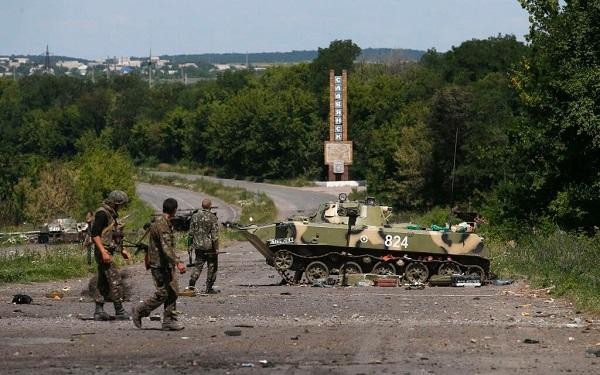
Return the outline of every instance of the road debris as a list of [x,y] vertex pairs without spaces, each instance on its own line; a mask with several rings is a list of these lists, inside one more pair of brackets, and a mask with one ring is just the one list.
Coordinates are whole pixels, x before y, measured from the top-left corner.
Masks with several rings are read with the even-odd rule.
[[533,339],[527,338],[522,341],[522,342],[526,344],[536,344],[540,343],[540,341],[536,339]]
[[59,300],[63,298],[64,297],[64,293],[61,291],[55,290],[45,294],[45,297],[52,299]]
[[586,349],[586,356],[589,357],[600,357],[600,347],[596,346],[597,347],[591,347]]
[[31,304],[33,300],[29,295],[23,294],[17,294],[13,296],[12,303],[15,304]]
[[242,332],[241,330],[225,330],[224,332],[226,336],[241,336]]

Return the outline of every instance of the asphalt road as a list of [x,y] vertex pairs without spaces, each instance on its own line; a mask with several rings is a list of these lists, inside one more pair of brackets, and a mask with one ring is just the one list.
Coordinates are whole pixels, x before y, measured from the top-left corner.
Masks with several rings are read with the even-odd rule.
[[206,176],[171,172],[147,171],[149,173],[165,177],[176,177],[191,180],[204,179],[221,183],[226,186],[235,187],[240,187],[249,191],[266,193],[273,201],[278,209],[278,218],[284,219],[298,212],[309,212],[317,208],[320,203],[336,199],[340,192],[348,192],[348,188],[319,188],[313,187],[301,188],[284,186],[264,183],[260,183],[238,180],[224,179]]
[[[554,299],[542,291],[533,291],[522,283],[503,287],[487,286],[480,288],[426,288],[422,290],[407,290],[403,288],[315,288],[307,286],[278,286],[279,277],[247,243],[241,241],[226,248],[227,254],[221,255],[217,283],[218,295],[179,298],[177,307],[182,313],[180,320],[186,328],[178,332],[159,332],[160,322],[143,319],[143,330],[136,329],[131,322],[95,322],[78,319],[92,315],[93,304],[78,295],[88,280],[76,280],[0,286],[0,373],[5,374],[113,374],[117,373],[152,374],[176,373],[245,374],[556,374],[564,373],[600,374],[600,358],[585,353],[588,348],[600,348],[600,322],[576,311],[564,300]],[[138,265],[128,267],[134,301],[138,301],[151,295],[153,287],[150,275]],[[11,295],[18,292],[31,295],[35,303],[30,305],[10,305]],[[44,298],[46,292],[71,288],[61,300]],[[188,279],[187,273],[180,278],[183,285]],[[127,302],[125,308],[131,308],[135,302]],[[260,361],[267,361],[265,369]]]
[[138,196],[153,207],[157,213],[162,212],[162,204],[165,199],[169,197],[174,198],[178,201],[178,209],[181,210],[201,208],[201,201],[205,198],[210,198],[212,202],[213,206],[217,206],[215,210],[220,221],[237,221],[240,216],[240,208],[226,203],[220,199],[215,197],[189,190],[171,186],[159,185],[154,185],[146,183],[137,183],[136,188]]

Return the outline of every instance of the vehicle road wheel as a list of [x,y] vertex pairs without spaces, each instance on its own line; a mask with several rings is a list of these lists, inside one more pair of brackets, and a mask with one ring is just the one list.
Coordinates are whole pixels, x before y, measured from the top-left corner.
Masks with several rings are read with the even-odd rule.
[[307,279],[310,283],[314,283],[316,280],[328,278],[329,274],[329,270],[325,263],[318,261],[314,261],[307,266],[305,270],[305,275]]
[[405,274],[405,278],[410,284],[417,283],[422,283],[426,282],[429,277],[429,272],[428,267],[424,264],[420,262],[412,262],[406,267]]
[[340,270],[340,274],[346,273],[347,274],[360,274],[362,273],[362,269],[359,264],[355,262],[350,261],[343,264]]
[[468,275],[479,276],[482,282],[487,279],[486,278],[486,274],[483,268],[477,265],[470,265],[472,266],[468,266],[466,274]]
[[461,272],[460,268],[457,264],[451,263],[443,263],[438,267],[437,274],[440,275],[445,275],[450,276],[454,274],[461,274]]
[[291,268],[294,261],[294,258],[292,253],[286,250],[280,250],[275,253],[273,261],[274,261],[275,268],[280,271],[284,271],[289,269]]
[[49,243],[49,235],[47,234],[40,234],[38,237],[38,243],[43,244],[45,244]]
[[379,262],[374,265],[374,266],[371,272],[371,273],[381,275],[395,275],[396,273],[396,269],[394,265],[391,263]]

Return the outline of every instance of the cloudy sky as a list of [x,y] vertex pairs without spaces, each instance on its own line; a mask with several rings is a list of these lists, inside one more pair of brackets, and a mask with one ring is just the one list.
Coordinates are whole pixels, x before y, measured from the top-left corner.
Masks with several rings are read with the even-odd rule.
[[516,0],[216,0],[101,0],[97,1],[77,0],[3,0],[0,4],[0,55],[21,54],[42,54],[47,43],[53,54],[87,58],[96,58],[110,56],[146,56],[151,47],[153,54],[248,52],[266,52],[300,50],[310,50],[328,46],[330,41],[337,39],[351,39],[362,48],[377,47],[447,50],[465,40],[513,33],[521,41],[528,30],[528,16]]

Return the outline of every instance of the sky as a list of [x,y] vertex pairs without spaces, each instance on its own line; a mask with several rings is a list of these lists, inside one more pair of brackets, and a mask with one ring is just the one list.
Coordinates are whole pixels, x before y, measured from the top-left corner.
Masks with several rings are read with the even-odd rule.
[[147,56],[151,48],[153,55],[240,52],[283,52],[295,50],[315,50],[337,39],[350,39],[362,48],[402,48],[424,50],[434,48],[442,52],[473,38],[481,39],[500,34],[512,34],[522,41],[528,30],[528,15],[520,6],[517,0],[216,0],[98,0],[2,0],[0,4],[0,55],[23,54],[37,55],[44,53],[47,44],[52,54],[92,59],[117,56]]

